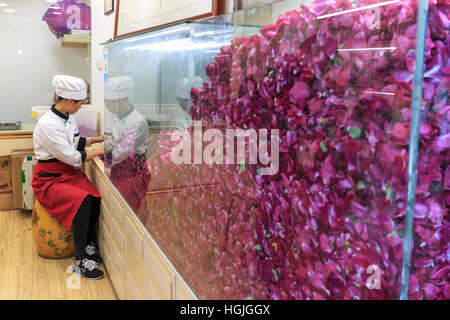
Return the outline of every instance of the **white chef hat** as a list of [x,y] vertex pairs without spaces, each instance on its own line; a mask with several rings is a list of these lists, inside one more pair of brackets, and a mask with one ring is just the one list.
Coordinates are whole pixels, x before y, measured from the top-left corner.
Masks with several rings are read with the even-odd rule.
[[121,76],[117,77],[113,77],[109,79],[105,84],[105,88],[104,97],[105,100],[115,100],[124,99],[128,97],[135,83],[129,76]]
[[197,76],[190,80],[187,78],[183,78],[178,81],[176,85],[176,97],[180,99],[189,99],[191,98],[190,93],[192,87],[193,89],[193,87],[197,89],[201,88],[203,84],[203,79]]
[[85,100],[87,97],[87,91],[86,82],[82,79],[75,77],[64,75],[55,75],[52,81],[52,84],[55,89],[56,95],[62,98],[67,99],[71,99],[80,101],[81,100]]

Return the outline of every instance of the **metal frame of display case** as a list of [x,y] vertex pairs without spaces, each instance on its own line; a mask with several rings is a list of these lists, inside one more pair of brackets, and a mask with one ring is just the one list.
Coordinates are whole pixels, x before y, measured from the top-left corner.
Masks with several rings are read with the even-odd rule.
[[405,221],[405,231],[403,255],[402,266],[402,275],[400,300],[408,300],[409,283],[410,275],[410,268],[412,252],[412,247],[414,211],[416,190],[417,174],[417,168],[419,149],[419,141],[420,135],[419,131],[420,125],[420,110],[422,101],[423,89],[424,68],[426,31],[428,11],[428,0],[419,0],[417,36],[416,55],[416,65],[414,77],[413,98],[411,104],[412,115],[409,157],[408,180],[408,184],[407,207]]

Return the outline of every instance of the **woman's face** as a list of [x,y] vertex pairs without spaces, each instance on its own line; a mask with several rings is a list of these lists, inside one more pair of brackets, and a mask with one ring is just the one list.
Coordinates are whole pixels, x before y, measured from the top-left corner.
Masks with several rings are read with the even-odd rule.
[[119,113],[119,100],[104,100],[106,108],[112,113]]
[[82,100],[77,102],[71,99],[71,100],[68,101],[67,109],[70,114],[72,115],[77,112],[78,112],[81,107],[85,102],[87,100]]

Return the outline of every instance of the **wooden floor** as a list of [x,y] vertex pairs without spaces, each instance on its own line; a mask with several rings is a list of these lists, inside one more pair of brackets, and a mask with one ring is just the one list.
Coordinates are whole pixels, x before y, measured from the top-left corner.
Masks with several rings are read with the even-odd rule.
[[37,254],[31,235],[31,211],[0,211],[0,300],[45,300],[49,299],[54,300],[118,300],[110,279],[103,266],[99,266],[105,273],[105,277],[100,280],[88,280],[75,275],[70,271],[73,258],[58,260],[44,259]]

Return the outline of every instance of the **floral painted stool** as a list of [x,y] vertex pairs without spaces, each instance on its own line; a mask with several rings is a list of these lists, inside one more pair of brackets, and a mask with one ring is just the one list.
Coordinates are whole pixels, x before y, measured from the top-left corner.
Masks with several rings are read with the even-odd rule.
[[35,245],[39,255],[46,258],[55,259],[60,259],[69,257],[74,255],[74,248],[73,233],[69,231],[58,221],[42,207],[40,203],[36,200],[32,214],[32,234]]

